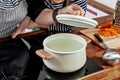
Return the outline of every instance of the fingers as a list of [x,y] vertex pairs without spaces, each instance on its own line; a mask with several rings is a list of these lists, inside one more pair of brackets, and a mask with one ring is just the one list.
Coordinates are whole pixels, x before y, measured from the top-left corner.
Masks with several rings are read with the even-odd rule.
[[13,37],[11,38],[15,38],[17,36],[16,31],[17,27],[13,32],[11,36]]
[[16,38],[16,36],[20,33],[13,32],[11,36],[13,37],[11,38]]
[[76,15],[83,16],[84,12],[82,8],[76,4],[71,4],[71,5],[64,7],[66,8],[61,9],[60,13],[63,14],[69,14]]
[[83,16],[84,12],[82,8],[79,6],[75,4],[72,4],[73,6],[74,13],[72,14],[77,15]]
[[81,11],[77,10],[75,12],[74,10],[74,15],[79,15],[77,16],[81,15]]
[[11,36],[13,37],[11,38],[16,38],[17,35],[24,33],[25,29],[23,26],[20,26],[16,28],[13,32]]
[[75,10],[73,14],[75,15],[82,16],[84,15],[84,12],[79,10]]

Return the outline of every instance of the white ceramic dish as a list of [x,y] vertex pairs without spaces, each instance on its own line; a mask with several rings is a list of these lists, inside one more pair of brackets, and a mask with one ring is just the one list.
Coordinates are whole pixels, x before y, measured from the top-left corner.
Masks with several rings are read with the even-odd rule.
[[92,19],[80,16],[67,14],[60,14],[56,16],[57,21],[64,24],[78,27],[85,28],[93,28],[97,26],[98,24],[98,22]]

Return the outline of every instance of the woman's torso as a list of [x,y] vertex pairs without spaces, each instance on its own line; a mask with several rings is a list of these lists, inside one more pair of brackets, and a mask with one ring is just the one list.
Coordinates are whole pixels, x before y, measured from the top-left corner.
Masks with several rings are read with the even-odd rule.
[[11,35],[11,34],[19,23],[23,20],[27,13],[27,5],[25,1],[23,0],[8,0],[4,1],[0,1],[0,38],[6,37]]

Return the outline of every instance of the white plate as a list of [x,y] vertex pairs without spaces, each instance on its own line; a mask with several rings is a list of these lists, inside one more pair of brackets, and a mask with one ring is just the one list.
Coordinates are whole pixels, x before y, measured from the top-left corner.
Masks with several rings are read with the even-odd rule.
[[64,24],[78,27],[85,28],[93,28],[97,26],[98,24],[98,22],[92,19],[80,16],[67,14],[60,14],[56,16],[57,21]]

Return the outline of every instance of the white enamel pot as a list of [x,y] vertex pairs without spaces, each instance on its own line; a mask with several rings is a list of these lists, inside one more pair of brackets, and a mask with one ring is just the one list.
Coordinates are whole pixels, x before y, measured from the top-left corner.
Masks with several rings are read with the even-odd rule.
[[[43,61],[46,66],[50,69],[54,71],[64,73],[73,72],[78,70],[83,67],[86,62],[86,49],[87,43],[85,39],[78,35],[73,34],[69,33],[61,33],[57,34],[51,35],[44,39],[43,43],[44,49],[38,50],[36,52],[37,55],[43,58]],[[51,49],[47,44],[51,41],[54,40],[55,42],[60,39],[64,39],[63,38],[67,40],[65,44],[64,42],[62,45],[63,46],[62,48],[67,45],[71,46],[71,49],[71,50],[73,51],[59,51]],[[77,41],[77,44],[70,44],[73,43],[68,40],[71,39]],[[81,45],[80,49],[79,47],[75,48],[75,50],[73,50],[72,49],[73,48],[75,47],[75,45],[79,46],[80,45]],[[56,43],[53,45],[51,46],[54,47],[54,45],[58,44]]]

